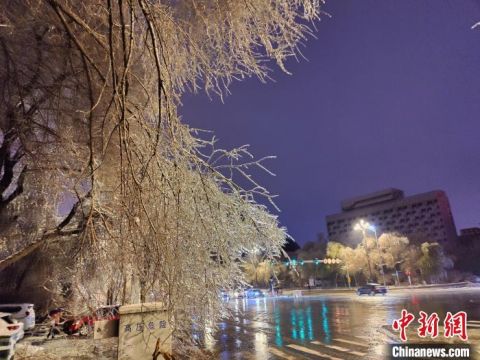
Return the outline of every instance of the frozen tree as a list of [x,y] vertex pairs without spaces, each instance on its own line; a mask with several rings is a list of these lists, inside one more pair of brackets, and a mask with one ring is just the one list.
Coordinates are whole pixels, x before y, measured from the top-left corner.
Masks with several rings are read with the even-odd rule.
[[432,282],[438,281],[443,278],[444,280],[446,277],[446,270],[453,269],[453,261],[449,257],[445,255],[444,251],[441,245],[436,242],[430,243],[426,242],[422,243],[420,248],[421,254],[418,260],[417,265],[421,272],[422,276],[429,278]]
[[378,247],[381,253],[378,257],[381,264],[386,264],[389,268],[394,268],[396,264],[401,264],[405,260],[406,252],[409,242],[407,237],[391,233],[383,233],[378,239]]
[[[200,325],[225,314],[217,295],[219,289],[230,289],[243,280],[241,267],[246,255],[259,248],[267,260],[278,255],[286,235],[276,220],[258,200],[271,202],[272,195],[248,174],[254,166],[265,170],[264,159],[254,160],[247,147],[227,151],[216,148],[215,141],[206,139],[180,121],[176,112],[184,92],[204,90],[210,94],[224,95],[232,81],[254,76],[263,81],[269,78],[268,59],[286,71],[285,60],[300,53],[298,47],[311,31],[309,26],[320,14],[319,0],[187,0],[183,1],[111,0],[76,1],[72,0],[4,0],[0,17],[0,185],[1,245],[0,270],[9,268],[38,252],[51,253],[69,260],[64,272],[49,285],[53,293],[68,289],[89,304],[107,302],[163,301],[169,310],[177,339],[188,340],[193,319]],[[244,176],[248,185],[241,188],[234,180]]]

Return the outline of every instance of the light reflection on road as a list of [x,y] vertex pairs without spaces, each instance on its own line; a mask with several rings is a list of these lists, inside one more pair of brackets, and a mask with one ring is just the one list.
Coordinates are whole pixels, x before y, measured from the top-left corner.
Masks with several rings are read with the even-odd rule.
[[462,310],[467,311],[469,318],[480,320],[480,289],[455,289],[455,291],[416,291],[412,293],[392,293],[386,296],[370,296],[342,295],[291,298],[286,297],[230,300],[229,305],[232,311],[232,318],[221,323],[215,336],[216,342],[211,344],[211,348],[215,350],[221,359],[270,359],[269,346],[283,347],[292,342],[306,344],[316,340],[329,345],[338,335],[358,336],[365,340],[372,348],[384,345],[385,339],[379,337],[379,329],[386,325],[390,325],[403,308],[418,314],[419,309],[430,313],[436,311],[442,318],[447,311],[456,312]]

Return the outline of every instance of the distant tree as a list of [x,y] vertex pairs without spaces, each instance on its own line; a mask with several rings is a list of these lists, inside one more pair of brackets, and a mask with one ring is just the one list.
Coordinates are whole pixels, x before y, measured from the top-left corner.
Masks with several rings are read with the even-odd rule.
[[345,247],[343,244],[336,242],[332,242],[332,241],[327,244],[327,256],[330,258],[340,258]]
[[426,242],[421,245],[421,255],[418,260],[417,264],[423,276],[431,280],[437,279],[441,278],[444,274],[444,270],[451,268],[453,265],[450,259],[446,257],[442,248],[440,244],[436,243],[437,242],[431,243]]
[[311,241],[309,241],[305,243],[302,248],[302,251],[306,253],[310,252],[315,249],[316,245],[315,242]]
[[383,233],[378,239],[378,246],[381,253],[380,256],[379,263],[385,263],[389,268],[393,269],[396,264],[401,264],[405,260],[406,250],[409,245],[409,241],[407,237],[396,234],[388,233]]
[[394,271],[397,276],[396,282],[399,278],[397,271],[405,260],[406,251],[409,245],[409,241],[406,237],[393,233],[383,233],[378,239],[375,245],[370,252],[372,263],[373,264],[372,268],[375,273],[375,276],[378,281],[386,279],[388,276],[388,270]]
[[299,259],[309,260],[316,259],[323,259],[326,255],[326,244],[318,241],[307,241],[299,251],[297,251],[297,255]]
[[347,284],[352,284],[352,279],[355,280],[355,284],[358,285],[357,275],[363,275],[365,271],[367,265],[366,256],[365,250],[361,247],[357,247],[354,249],[350,247],[344,247],[338,257],[343,261],[340,265],[340,269],[341,273],[347,277]]
[[453,267],[453,263],[450,257],[446,256],[441,246],[437,243],[424,242],[421,246],[410,243],[407,237],[391,233],[385,233],[378,238],[378,242],[373,238],[368,238],[354,248],[349,247],[335,242],[329,242],[327,249],[327,257],[338,258],[342,261],[340,265],[330,265],[329,268],[333,273],[345,275],[347,278],[352,277],[358,282],[357,276],[366,279],[370,279],[369,261],[372,268],[373,278],[378,280],[383,278],[382,271],[385,271],[385,278],[389,277],[387,270],[394,272],[398,269],[405,273],[410,273],[413,279],[418,271],[422,276],[431,281],[442,278],[445,271]]
[[246,280],[251,284],[255,286],[268,287],[270,278],[274,276],[275,270],[273,265],[268,261],[262,261],[257,263],[248,262],[243,265],[246,275]]
[[[328,241],[326,253],[327,258],[336,259],[343,259],[343,258],[345,247],[342,243],[334,242],[330,241],[329,243]],[[338,275],[340,272],[342,268],[341,264],[329,264],[331,265],[326,265],[327,269],[333,273],[335,277],[334,276],[335,285],[337,286]]]
[[287,236],[284,244],[282,247],[285,252],[289,253],[293,253],[300,249],[300,246],[294,239],[289,236]]
[[409,273],[413,282],[417,281],[421,281],[421,273],[419,269],[418,262],[421,256],[420,246],[412,244],[406,248],[404,256],[404,261],[401,263],[400,268],[404,273]]

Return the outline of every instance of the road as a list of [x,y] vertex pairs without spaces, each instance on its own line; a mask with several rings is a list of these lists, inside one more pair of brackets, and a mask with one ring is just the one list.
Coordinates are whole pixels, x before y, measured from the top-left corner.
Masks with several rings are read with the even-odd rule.
[[[398,342],[398,336],[392,329],[391,325],[394,319],[399,318],[402,308],[417,315],[421,309],[430,315],[433,311],[439,314],[441,324],[447,312],[455,313],[462,310],[468,313],[468,329],[471,343],[478,343],[480,340],[471,335],[480,333],[480,288],[409,290],[392,292],[385,296],[358,296],[354,294],[329,294],[321,296],[305,296],[298,298],[286,297],[230,300],[229,305],[232,311],[232,319],[221,323],[218,331],[208,346],[215,351],[220,359],[311,359],[350,360],[362,358],[369,359],[381,359],[385,353],[385,344]],[[442,337],[443,329],[441,327],[438,341],[446,342]]]

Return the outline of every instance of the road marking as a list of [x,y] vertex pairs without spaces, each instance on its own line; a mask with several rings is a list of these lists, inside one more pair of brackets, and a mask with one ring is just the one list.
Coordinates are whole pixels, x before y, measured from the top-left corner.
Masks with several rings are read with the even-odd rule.
[[288,344],[287,347],[303,352],[313,355],[314,355],[330,359],[331,360],[343,360],[343,359],[331,356],[327,354],[322,353],[318,351],[304,347],[299,345],[293,344]]
[[270,349],[269,347],[269,352],[270,352],[274,355],[283,359],[290,360],[295,360],[297,359],[293,356],[287,354],[283,352],[276,348],[271,347]]
[[367,344],[345,339],[337,338],[332,339],[335,341],[337,341],[350,344],[366,347],[368,348],[369,346]]
[[317,341],[310,342],[316,345],[319,345],[339,351],[344,352],[345,352],[359,356],[364,356],[368,353],[360,352],[346,348],[339,346],[334,345],[330,345]]

